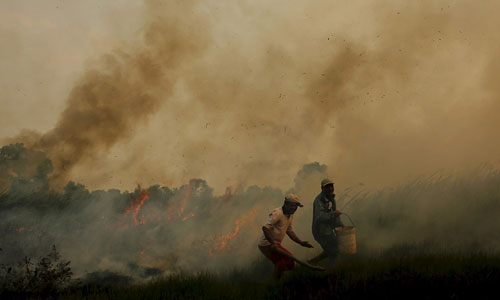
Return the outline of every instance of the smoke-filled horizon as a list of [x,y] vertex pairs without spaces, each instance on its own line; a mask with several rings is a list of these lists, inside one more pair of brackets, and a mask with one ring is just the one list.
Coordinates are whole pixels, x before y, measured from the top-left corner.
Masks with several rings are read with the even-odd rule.
[[[336,1],[269,3],[264,1],[207,3],[194,1],[146,1],[132,12],[127,7],[108,9],[124,15],[107,13],[107,23],[121,42],[120,46],[92,57],[75,81],[58,103],[49,119],[54,128],[39,132],[36,128],[51,128],[46,123],[34,124],[22,131],[24,118],[28,124],[29,115],[17,120],[7,117],[10,111],[23,111],[19,106],[29,102],[27,112],[36,113],[35,107],[44,107],[44,100],[28,102],[13,92],[12,73],[5,69],[0,75],[2,85],[8,87],[2,97],[4,119],[17,124],[17,131],[3,132],[3,144],[22,142],[31,149],[44,151],[54,164],[51,183],[59,188],[70,179],[94,189],[132,189],[138,184],[145,186],[154,184],[179,185],[193,178],[203,178],[221,194],[228,186],[269,185],[285,189],[303,164],[317,160],[329,166],[335,181],[344,186],[362,183],[377,187],[400,184],[416,176],[443,170],[452,171],[483,162],[498,163],[500,146],[498,131],[499,90],[496,84],[499,41],[493,29],[499,21],[490,15],[499,8],[495,1],[478,6],[466,1],[421,1],[410,3],[395,1]],[[15,77],[21,82],[44,77],[44,68],[37,69],[32,59],[18,63],[34,75]],[[0,59],[5,61],[23,51],[23,43],[9,43]],[[125,33],[117,29],[127,18],[140,26]],[[23,8],[12,4],[10,20],[21,19]],[[5,37],[23,35],[7,26]],[[39,89],[34,84],[29,97],[36,98]]]
[[[116,190],[90,190],[81,184],[69,181],[59,193],[49,188],[48,177],[53,165],[43,152],[30,150],[19,144],[0,147],[0,171],[8,170],[0,174],[0,264],[12,265],[24,257],[38,258],[45,254],[55,245],[65,259],[70,261],[77,278],[96,272],[113,272],[139,279],[161,274],[207,271],[216,273],[238,268],[248,268],[262,257],[257,247],[263,225],[270,211],[282,205],[286,193],[295,192],[305,206],[297,210],[294,219],[294,230],[301,239],[311,241],[315,249],[303,248],[286,238],[282,244],[300,258],[310,258],[320,253],[320,247],[313,239],[311,229],[313,199],[320,191],[320,180],[329,176],[328,166],[316,162],[304,165],[296,173],[287,191],[271,186],[240,186],[218,195],[204,179],[192,179],[179,186],[157,185],[137,187],[132,192]],[[482,165],[462,173],[443,173],[415,179],[393,189],[371,190],[362,185],[336,188],[337,207],[345,213],[356,223],[359,252],[363,255],[399,246],[426,243],[426,248],[460,251],[488,251],[500,249],[497,231],[499,224],[500,169],[496,166]],[[351,225],[349,218],[341,217],[346,225]]]
[[99,8],[96,2],[41,4],[6,0],[0,4],[0,62],[7,67],[0,68],[0,122],[0,233],[1,263],[12,263],[24,255],[38,257],[55,244],[78,276],[105,269],[138,277],[180,271],[219,270],[248,265],[261,256],[256,247],[266,215],[281,204],[287,191],[297,193],[306,206],[296,212],[295,229],[300,238],[314,242],[315,250],[301,248],[287,239],[284,245],[300,258],[309,258],[320,251],[311,234],[312,201],[319,191],[319,181],[327,176],[335,181],[339,208],[349,214],[356,223],[361,253],[407,243],[428,242],[470,250],[497,248],[500,140],[499,131],[500,87],[495,83],[500,74],[498,26],[500,22],[496,16],[500,3],[484,0],[480,6],[469,1],[260,1],[172,1],[146,0],[139,5],[120,0]]

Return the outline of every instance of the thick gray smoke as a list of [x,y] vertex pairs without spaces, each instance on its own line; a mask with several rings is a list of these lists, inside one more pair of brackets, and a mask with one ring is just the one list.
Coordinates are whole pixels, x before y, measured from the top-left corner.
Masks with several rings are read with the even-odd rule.
[[297,169],[307,162],[320,161],[328,165],[344,186],[361,182],[376,187],[403,183],[413,177],[445,169],[455,170],[487,161],[495,162],[499,159],[498,126],[498,92],[494,78],[498,77],[497,49],[500,44],[492,29],[498,27],[492,14],[499,6],[493,2],[477,7],[466,1],[421,1],[417,3],[354,1],[335,1],[270,3],[264,1],[211,3],[195,1],[146,1],[142,15],[144,24],[140,31],[134,31],[133,41],[89,64],[66,98],[65,106],[54,128],[44,133],[30,135],[28,131],[2,144],[20,142],[45,152],[54,164],[53,183],[77,180],[92,188],[113,188],[130,189],[139,184],[146,185],[157,184],[180,185],[195,177],[205,178],[220,194],[228,186],[256,184],[287,188]]
[[[144,28],[141,32],[143,37],[141,45],[118,49],[94,62],[76,83],[68,96],[64,110],[60,116],[55,128],[43,134],[25,132],[13,140],[26,142],[33,149],[40,149],[47,153],[54,163],[55,172],[52,176],[53,186],[59,186],[64,183],[74,166],[79,163],[90,162],[120,141],[128,139],[135,134],[134,130],[152,114],[158,111],[163,99],[171,96],[178,78],[180,70],[187,61],[195,60],[203,51],[209,35],[205,29],[206,25],[202,18],[196,19],[194,1],[171,2],[165,3],[161,1],[147,1],[146,12],[148,19]],[[193,15],[191,20],[183,17],[187,14]]]
[[[493,213],[498,207],[498,169],[465,171],[483,162],[497,163],[500,151],[499,124],[498,51],[500,43],[495,30],[500,24],[495,14],[500,4],[490,2],[477,6],[468,1],[310,1],[157,1],[145,1],[143,26],[133,41],[90,62],[65,99],[64,108],[53,128],[42,134],[29,129],[4,139],[0,174],[2,245],[8,260],[19,254],[34,255],[54,242],[80,273],[101,269],[130,273],[137,267],[166,271],[227,267],[247,264],[260,254],[254,249],[267,212],[280,205],[286,190],[295,191],[307,205],[296,214],[296,229],[299,236],[310,240],[311,201],[319,190],[319,181],[329,174],[337,183],[339,207],[347,210],[359,227],[361,247],[376,249],[408,241],[433,241],[460,244],[473,234],[481,245],[498,245],[490,228],[499,228]],[[285,243],[303,257],[312,253]],[[424,177],[437,171],[445,177]]]
[[[10,184],[8,191],[0,195],[0,239],[2,263],[11,264],[25,256],[38,257],[48,252],[52,245],[56,245],[65,259],[71,260],[74,273],[79,277],[90,273],[102,271],[117,273],[139,279],[156,275],[187,271],[206,271],[217,272],[250,267],[261,255],[257,248],[262,226],[271,210],[282,205],[285,193],[278,188],[253,186],[226,190],[223,195],[215,195],[211,187],[202,179],[193,179],[178,188],[156,185],[145,188],[138,187],[132,192],[116,190],[89,190],[79,183],[67,182],[62,192],[53,192],[48,187],[47,176],[50,171],[50,162],[42,158],[35,169],[43,170],[26,177],[9,172],[3,179]],[[338,207],[352,218],[358,230],[358,243],[361,254],[408,243],[427,243],[437,246],[451,246],[465,251],[498,249],[500,242],[495,233],[500,224],[496,214],[499,208],[500,187],[500,170],[491,166],[484,166],[463,174],[420,178],[397,188],[374,191],[359,185],[337,189]],[[298,194],[305,206],[296,212],[294,228],[299,237],[312,242],[316,248],[311,250],[301,247],[286,238],[283,245],[302,258],[310,258],[322,251],[311,235],[312,201],[320,190],[319,183],[321,179],[329,176],[327,166],[315,162],[304,166],[297,173],[290,191]],[[1,166],[18,166],[14,170],[25,168],[44,153],[30,151],[18,144],[1,148]],[[343,218],[346,225],[350,225],[348,219]]]

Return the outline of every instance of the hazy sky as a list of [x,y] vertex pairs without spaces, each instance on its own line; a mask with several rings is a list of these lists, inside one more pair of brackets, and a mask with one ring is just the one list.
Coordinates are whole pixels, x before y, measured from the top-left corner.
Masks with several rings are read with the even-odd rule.
[[467,1],[216,1],[4,1],[0,2],[0,102],[0,138],[7,142],[20,141],[47,152],[56,166],[55,177],[77,180],[92,188],[132,188],[137,184],[181,184],[194,177],[204,178],[221,193],[226,187],[242,183],[290,187],[295,174],[303,164],[315,161],[328,164],[331,177],[344,186],[361,182],[372,186],[391,185],[419,175],[486,162],[498,163],[500,146],[498,130],[499,89],[497,85],[500,41],[496,30],[500,25],[495,15],[500,5],[497,1],[482,1],[480,5]]
[[[16,135],[23,128],[46,131],[54,127],[73,83],[84,70],[85,62],[111,49],[121,40],[133,37],[130,31],[137,32],[140,21],[140,9],[142,5],[139,1],[14,1],[6,0],[0,2],[0,37],[2,46],[0,50],[0,78],[2,109],[0,113],[0,137]],[[117,18],[125,18],[128,22],[116,22]]]

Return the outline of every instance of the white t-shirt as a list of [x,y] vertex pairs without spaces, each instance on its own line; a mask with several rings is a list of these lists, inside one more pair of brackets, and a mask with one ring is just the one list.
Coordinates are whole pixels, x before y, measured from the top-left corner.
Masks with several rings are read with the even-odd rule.
[[[271,232],[272,240],[281,243],[284,238],[286,233],[294,231],[292,226],[293,220],[293,214],[288,217],[283,213],[282,207],[280,207],[275,209],[270,213],[264,226],[264,227],[268,228]],[[265,237],[263,233],[262,233],[259,244],[259,246],[267,246],[271,245]]]

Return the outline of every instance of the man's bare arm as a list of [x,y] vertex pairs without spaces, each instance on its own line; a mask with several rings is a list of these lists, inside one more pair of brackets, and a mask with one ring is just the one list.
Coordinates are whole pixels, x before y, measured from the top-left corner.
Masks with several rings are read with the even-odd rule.
[[305,247],[312,248],[314,247],[309,243],[310,242],[300,240],[297,235],[296,235],[294,231],[287,231],[287,235],[295,242]]

